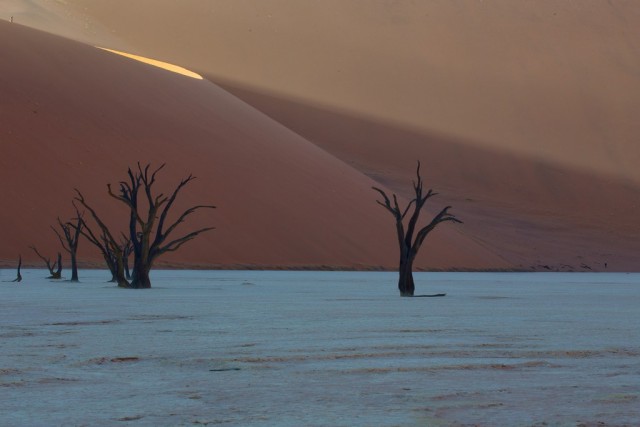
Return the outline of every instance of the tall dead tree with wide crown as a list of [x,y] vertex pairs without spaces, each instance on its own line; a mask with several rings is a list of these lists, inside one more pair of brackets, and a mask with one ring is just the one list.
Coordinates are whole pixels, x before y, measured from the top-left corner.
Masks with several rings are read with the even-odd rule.
[[[129,168],[128,173],[129,180],[120,182],[118,194],[114,192],[109,183],[108,190],[110,196],[126,205],[129,209],[129,235],[133,245],[134,263],[131,284],[131,288],[151,288],[149,273],[155,261],[164,253],[176,251],[184,244],[204,232],[214,229],[214,227],[205,227],[173,239],[168,238],[186,218],[197,210],[216,208],[211,205],[199,205],[188,208],[173,221],[168,221],[169,213],[180,191],[195,178],[192,174],[181,181],[169,197],[163,194],[154,195],[153,191],[157,173],[164,168],[165,164],[152,171],[150,163],[143,168],[138,162],[136,172]],[[139,201],[139,195],[142,189],[146,200],[141,207]],[[146,207],[146,216],[144,211]]]
[[[429,199],[437,194],[430,189],[424,195],[424,187],[420,172],[420,162],[418,162],[416,173],[417,177],[413,184],[415,197],[411,199],[404,209],[400,208],[396,194],[392,194],[391,199],[381,188],[371,187],[382,196],[382,200],[376,201],[391,213],[395,219],[397,236],[400,252],[398,288],[401,296],[414,296],[415,288],[413,276],[413,262],[427,235],[441,223],[449,221],[457,223],[463,223],[453,215],[448,212],[451,206],[446,206],[426,225],[421,228],[416,232],[421,211]],[[404,221],[413,206],[413,210],[405,230]]]

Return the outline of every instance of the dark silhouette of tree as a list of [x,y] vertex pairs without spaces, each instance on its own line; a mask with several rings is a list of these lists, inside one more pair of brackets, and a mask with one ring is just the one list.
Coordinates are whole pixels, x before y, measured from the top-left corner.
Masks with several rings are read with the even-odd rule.
[[[152,171],[149,164],[143,168],[138,162],[136,172],[128,168],[128,181],[120,181],[118,194],[114,192],[109,183],[108,192],[110,196],[124,204],[129,208],[129,236],[133,245],[134,263],[131,284],[131,288],[151,288],[149,274],[152,267],[157,258],[165,253],[176,251],[184,244],[204,232],[214,229],[214,227],[205,227],[173,239],[168,238],[188,216],[200,209],[214,209],[213,205],[199,205],[188,208],[178,216],[174,222],[168,221],[168,215],[180,191],[195,178],[192,174],[181,181],[171,194],[167,196],[161,193],[154,195],[154,187],[157,173],[164,168],[165,164]],[[139,205],[139,196],[141,189],[143,194],[145,208]]]
[[21,270],[22,261],[21,259],[21,255],[19,255],[19,261],[17,269],[17,275],[16,279],[13,280],[13,282],[20,282],[22,281]]
[[35,252],[38,257],[44,261],[50,273],[49,279],[61,279],[62,266],[61,257],[61,253],[58,252],[57,261],[51,264],[50,258],[47,258],[40,254],[36,247],[32,245],[30,248]]
[[116,282],[119,287],[130,288],[131,285],[125,276],[124,261],[124,252],[123,245],[115,239],[107,226],[88,203],[80,191],[75,189],[77,195],[74,200],[80,203],[90,214],[93,220],[100,230],[100,233],[95,233],[83,218],[78,226],[74,226],[88,241],[99,249],[112,275],[111,282]]
[[62,232],[62,236],[60,233],[55,227],[51,227],[57,236],[64,250],[70,254],[71,262],[72,276],[70,280],[72,282],[78,282],[77,249],[78,251],[79,242],[83,225],[82,215],[76,207],[76,217],[71,220],[76,222],[74,223],[69,222],[63,223],[58,217],[58,224]]
[[3,282],[8,283],[15,283],[20,282],[22,281],[21,268],[22,262],[21,255],[19,255],[19,259],[17,269],[17,275],[16,279],[12,280],[3,281]]
[[[448,221],[459,223],[463,223],[447,211],[452,207],[450,206],[445,207],[425,226],[416,231],[420,214],[428,199],[438,194],[429,189],[424,195],[423,183],[420,173],[420,162],[418,162],[416,172],[417,178],[413,183],[415,197],[411,199],[404,209],[400,208],[396,194],[392,194],[393,203],[384,191],[376,187],[371,187],[382,196],[383,200],[377,202],[391,213],[395,220],[397,237],[400,251],[399,274],[398,288],[401,296],[414,296],[415,286],[413,278],[413,262],[426,237],[438,224]],[[404,220],[413,206],[413,210],[405,230]]]

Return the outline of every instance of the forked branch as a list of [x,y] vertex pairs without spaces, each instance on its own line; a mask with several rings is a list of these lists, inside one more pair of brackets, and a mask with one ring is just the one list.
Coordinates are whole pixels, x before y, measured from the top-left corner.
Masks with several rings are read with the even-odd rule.
[[[450,205],[444,208],[425,226],[416,233],[421,212],[428,199],[438,194],[430,189],[424,194],[424,184],[420,172],[421,164],[417,161],[416,177],[412,182],[414,196],[404,209],[400,209],[396,193],[389,197],[386,192],[377,187],[371,187],[382,196],[382,200],[376,200],[377,204],[381,205],[394,216],[400,252],[400,264],[399,269],[400,275],[398,285],[401,296],[413,296],[414,288],[412,273],[412,264],[419,250],[427,235],[439,224],[446,221],[461,223],[454,215],[449,213]],[[404,220],[410,213],[405,232]]]
[[[144,167],[138,162],[136,170],[128,169],[129,182],[121,182],[119,194],[115,193],[109,184],[108,191],[111,197],[125,204],[129,209],[129,227],[128,234],[133,250],[134,262],[131,286],[135,288],[146,288],[151,287],[149,273],[157,257],[164,253],[178,250],[182,245],[214,227],[205,227],[189,233],[181,237],[170,240],[170,235],[175,232],[179,225],[195,212],[202,209],[214,209],[214,205],[197,205],[184,210],[173,222],[169,221],[170,212],[183,188],[196,178],[191,174],[180,181],[169,195],[155,192],[155,186],[158,173],[164,168],[165,164],[153,170],[149,163]],[[138,203],[138,196],[146,198],[146,203]],[[141,191],[145,192],[143,196],[139,195]]]

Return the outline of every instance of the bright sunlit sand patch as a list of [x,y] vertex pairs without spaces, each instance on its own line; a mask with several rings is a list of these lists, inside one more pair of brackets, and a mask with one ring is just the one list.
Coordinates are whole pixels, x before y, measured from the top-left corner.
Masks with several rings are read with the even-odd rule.
[[96,46],[100,49],[114,53],[123,56],[148,64],[170,71],[176,73],[189,77],[202,80],[204,78],[196,73],[179,66],[172,64],[149,58],[128,53],[102,47]]

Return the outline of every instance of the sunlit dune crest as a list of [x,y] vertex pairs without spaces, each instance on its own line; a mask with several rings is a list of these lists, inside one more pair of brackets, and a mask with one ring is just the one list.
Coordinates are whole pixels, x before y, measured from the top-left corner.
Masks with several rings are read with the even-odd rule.
[[107,51],[123,56],[148,64],[179,74],[192,78],[202,80],[202,76],[196,73],[179,66],[161,61],[116,50],[106,48],[98,46],[95,46],[101,49]]

